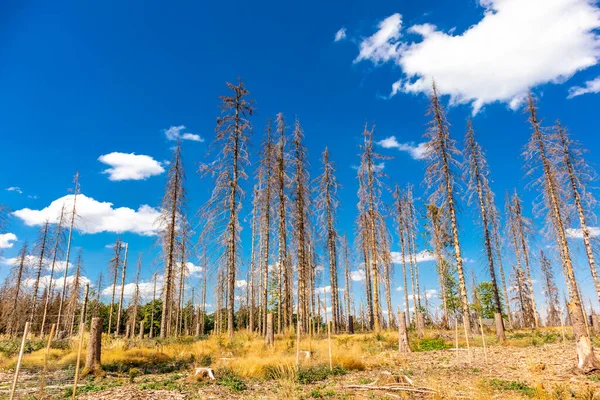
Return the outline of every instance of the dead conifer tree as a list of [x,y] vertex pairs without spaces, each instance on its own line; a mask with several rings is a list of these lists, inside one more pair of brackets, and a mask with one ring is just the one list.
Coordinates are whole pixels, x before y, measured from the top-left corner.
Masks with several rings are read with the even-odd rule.
[[125,252],[123,260],[123,264],[121,272],[121,280],[119,300],[117,311],[117,318],[115,330],[115,336],[119,336],[123,309],[123,304],[125,284],[128,258],[128,243],[125,243]]
[[490,220],[491,232],[494,246],[496,253],[496,258],[501,280],[506,309],[509,323],[511,327],[513,325],[511,308],[508,293],[502,255],[502,242],[500,239],[500,218],[498,209],[494,200],[492,191],[488,191],[488,200],[487,202]]
[[231,337],[234,331],[235,309],[235,278],[239,259],[239,213],[244,192],[240,182],[247,179],[246,168],[249,163],[247,150],[251,128],[249,118],[253,112],[252,101],[247,99],[249,93],[240,78],[237,85],[226,83],[227,88],[234,94],[220,97],[222,116],[218,117],[216,123],[216,137],[211,147],[218,150],[214,162],[201,165],[200,172],[204,175],[211,175],[214,179],[214,188],[210,198],[203,208],[201,213],[203,220],[215,220],[206,226],[217,231],[212,233],[219,235],[220,246],[223,250],[223,264],[226,269],[227,281],[227,327],[228,333]]
[[54,274],[56,267],[57,260],[61,252],[61,246],[64,241],[63,226],[64,220],[65,204],[63,203],[59,217],[58,217],[56,229],[54,233],[54,245],[52,251],[52,259],[48,283],[44,304],[44,308],[40,332],[40,336],[43,337],[45,325],[47,319],[50,302],[53,295],[53,288]]
[[[532,288],[531,270],[529,253],[529,249],[527,237],[531,231],[531,221],[523,215],[521,201],[515,189],[515,191],[508,201],[507,208],[509,231],[512,237],[513,247],[515,251],[515,256],[517,260],[516,268],[523,271],[523,277],[527,282],[527,287]],[[533,292],[532,290],[527,298],[530,303],[526,310],[531,310],[532,314],[524,317],[524,321],[531,321],[532,327],[538,327],[539,325],[537,309]],[[521,259],[523,260],[525,267],[524,269],[521,263]]]
[[344,234],[341,241],[341,253],[344,267],[345,285],[344,294],[346,310],[346,320],[348,320],[348,317],[352,315],[352,303],[350,294],[352,290],[352,283],[350,271],[350,260],[349,247],[347,238],[346,234]]
[[318,212],[318,225],[322,227],[327,249],[329,262],[329,277],[331,289],[332,325],[332,329],[333,333],[337,333],[341,324],[341,317],[339,313],[338,277],[337,268],[338,263],[337,254],[337,245],[338,235],[335,226],[337,210],[339,203],[337,196],[338,184],[335,174],[335,165],[330,160],[327,146],[322,154],[322,174],[316,178],[317,185],[315,189],[317,193],[316,200],[316,205]]
[[181,221],[180,234],[178,244],[179,268],[178,275],[179,281],[177,290],[178,292],[178,298],[175,321],[176,321],[176,328],[175,332],[176,336],[179,336],[183,325],[185,293],[185,284],[188,271],[187,250],[189,246],[189,241],[190,231],[189,224],[186,218],[184,216]]
[[406,242],[410,258],[410,265],[411,285],[416,322],[420,318],[419,315],[422,314],[422,310],[420,292],[418,263],[416,258],[417,256],[417,247],[416,243],[417,231],[417,225],[416,212],[412,192],[412,185],[408,184],[404,196],[404,209],[405,215],[403,219],[404,225]]
[[292,265],[289,261],[286,214],[288,210],[288,197],[286,193],[286,188],[289,184],[289,179],[287,171],[288,167],[288,156],[286,148],[287,139],[286,134],[286,127],[283,113],[278,113],[276,119],[278,141],[276,145],[275,164],[275,189],[277,193],[278,247],[278,263],[283,266],[283,307],[284,319],[286,326],[293,327],[293,276]]
[[426,147],[425,158],[427,165],[425,184],[431,193],[429,197],[429,202],[443,209],[442,215],[450,220],[450,226],[458,275],[461,306],[464,326],[466,332],[470,332],[469,308],[458,227],[457,214],[454,194],[455,188],[455,169],[459,166],[454,157],[461,154],[456,147],[455,142],[450,136],[449,125],[446,119],[443,108],[439,101],[435,84],[433,83],[431,101],[428,114],[433,116],[425,136],[428,140]]
[[63,280],[62,291],[60,298],[59,307],[56,326],[58,331],[62,330],[61,329],[61,318],[64,304],[66,297],[68,269],[73,235],[74,226],[76,215],[76,203],[77,197],[80,191],[79,182],[79,172],[76,172],[73,182],[74,182],[72,211],[71,209],[70,222],[69,233],[67,241],[67,246],[65,264],[64,268],[65,268]]
[[298,291],[298,319],[300,322],[300,333],[303,334],[308,331],[311,299],[310,284],[312,280],[311,271],[311,266],[309,218],[310,197],[308,165],[307,160],[306,149],[303,144],[304,135],[302,129],[298,120],[296,120],[292,141],[292,163],[294,167],[294,171],[292,179],[292,191],[293,195],[292,202],[292,224],[296,242],[296,252]]
[[557,173],[557,167],[548,153],[548,139],[542,131],[533,98],[530,93],[528,100],[529,121],[533,131],[525,152],[525,157],[531,168],[528,172],[529,176],[541,168],[542,172],[535,182],[540,188],[542,193],[548,222],[554,232],[562,262],[569,294],[569,314],[575,338],[578,358],[578,368],[585,371],[599,369],[600,365],[595,356],[582,307],[582,303],[577,282],[574,271],[565,227],[566,213],[564,206],[564,193],[561,189],[560,177]]
[[118,237],[114,247],[114,257],[110,260],[109,271],[112,277],[111,298],[109,313],[108,331],[109,335],[112,331],[112,326],[114,309],[114,305],[116,290],[117,279],[119,271],[121,258],[122,243]]
[[172,312],[174,296],[176,259],[177,260],[179,230],[185,214],[186,196],[186,192],[184,187],[185,179],[185,174],[181,150],[181,145],[179,141],[174,150],[167,175],[167,183],[161,205],[161,213],[157,222],[161,228],[162,251],[164,263],[164,271],[163,298],[160,331],[160,337],[165,338],[171,334],[172,320],[170,319]]
[[12,303],[8,311],[8,315],[3,315],[3,320],[7,321],[6,330],[11,336],[15,336],[21,331],[20,318],[21,313],[20,307],[23,303],[20,298],[24,293],[24,282],[27,276],[29,267],[28,252],[28,245],[26,241],[22,247],[16,260],[6,280],[10,285],[8,289],[12,289]]
[[592,237],[588,221],[596,219],[593,210],[597,203],[592,193],[587,187],[596,180],[596,173],[586,161],[583,156],[584,152],[579,143],[571,139],[565,128],[564,129],[558,120],[555,129],[555,133],[557,144],[551,148],[551,154],[555,159],[555,164],[559,166],[557,173],[562,174],[561,182],[564,182],[569,188],[564,190],[568,197],[573,203],[579,224],[590,271],[593,279],[597,296],[600,302],[600,281],[594,257],[594,253],[592,243]]
[[69,327],[69,336],[72,337],[75,323],[75,317],[77,313],[77,308],[79,303],[79,299],[81,284],[81,276],[83,265],[83,257],[82,250],[80,249],[77,256],[76,267],[75,275],[73,277],[71,294],[68,303],[68,311],[67,315],[71,315]]
[[140,291],[139,282],[140,275],[142,263],[142,253],[140,253],[138,257],[136,274],[135,281],[134,291],[131,302],[132,303],[131,312],[128,319],[129,319],[131,328],[132,337],[135,337],[135,331],[137,324],[138,310],[140,303],[141,299],[141,295]]
[[[261,238],[259,246],[260,247],[261,273],[263,284],[261,289],[262,305],[262,326],[266,326],[267,314],[267,307],[269,300],[269,270],[271,251],[272,251],[271,242],[273,204],[276,181],[275,180],[276,176],[275,172],[276,166],[275,153],[276,149],[273,139],[271,121],[269,120],[266,127],[265,136],[262,142],[261,156],[257,173],[258,187],[258,195],[260,206],[260,234]],[[282,315],[278,312],[278,326],[281,330]],[[280,270],[285,263],[280,258],[278,261],[278,270]],[[278,305],[281,305],[281,299],[278,295]]]
[[[444,329],[449,329],[449,319],[448,294],[446,284],[448,273],[448,264],[445,259],[445,250],[451,243],[451,238],[448,231],[447,219],[440,215],[441,209],[433,204],[427,205],[427,216],[430,222],[429,227],[430,234],[436,259],[436,267],[438,274],[440,283],[442,306],[442,319],[441,324]],[[408,305],[408,298],[406,301]]]
[[542,276],[543,283],[546,300],[546,326],[560,326],[561,315],[560,310],[556,307],[559,303],[559,293],[556,285],[551,262],[546,256],[542,249],[540,252],[540,269]]
[[364,273],[365,286],[366,308],[365,313],[368,318],[363,318],[363,324],[366,320],[368,323],[369,329],[373,329],[374,325],[374,316],[373,299],[371,281],[371,270],[369,267],[369,230],[367,224],[367,218],[364,203],[365,196],[364,193],[365,186],[359,174],[359,194],[357,226],[357,232],[356,236],[357,246],[360,249],[362,257],[362,269]]
[[398,236],[400,243],[402,262],[403,289],[405,305],[405,311],[404,315],[407,317],[406,326],[410,325],[409,297],[408,293],[407,266],[406,259],[407,245],[407,241],[405,229],[405,200],[397,184],[394,193],[394,210],[398,232]]
[[359,181],[359,212],[362,207],[364,222],[364,237],[366,248],[366,254],[369,262],[366,266],[372,275],[373,311],[373,329],[378,332],[381,328],[381,309],[379,292],[380,278],[379,264],[382,259],[377,238],[378,232],[379,222],[383,220],[381,213],[381,194],[383,186],[382,179],[384,175],[381,165],[376,163],[386,158],[375,152],[373,146],[373,127],[370,131],[366,125],[363,134],[363,143],[360,147],[362,151],[361,158],[361,162],[358,169]]
[[256,238],[258,231],[259,208],[260,196],[259,186],[258,184],[254,186],[253,197],[252,225],[251,240],[251,253],[250,260],[249,283],[250,298],[249,301],[249,332],[253,333],[255,330],[255,286],[256,262],[257,257],[256,244]]
[[385,221],[383,221],[383,226],[380,233],[380,240],[382,253],[383,273],[383,280],[385,292],[385,297],[387,310],[387,328],[391,329],[395,328],[394,310],[392,304],[392,292],[391,294],[392,278],[394,273],[391,252],[389,234],[385,225]]
[[29,322],[33,324],[35,313],[37,308],[39,287],[42,269],[47,261],[46,258],[48,250],[48,242],[50,234],[50,228],[49,221],[47,220],[40,231],[35,245],[35,249],[38,255],[37,258],[34,282],[33,287],[33,292],[31,298],[31,303],[29,313]]
[[501,342],[506,339],[502,314],[502,306],[500,293],[496,275],[496,269],[494,263],[494,251],[491,237],[490,216],[490,206],[489,201],[493,199],[493,195],[488,182],[489,171],[483,150],[479,144],[475,139],[471,119],[467,124],[467,132],[465,138],[465,148],[464,152],[465,160],[465,172],[468,178],[468,187],[469,203],[474,202],[474,197],[477,198],[479,218],[479,222],[484,232],[484,243],[494,298],[496,337]]

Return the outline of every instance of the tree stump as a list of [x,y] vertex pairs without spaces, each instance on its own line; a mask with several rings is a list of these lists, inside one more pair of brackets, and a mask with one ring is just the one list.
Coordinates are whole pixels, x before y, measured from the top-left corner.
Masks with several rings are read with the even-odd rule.
[[398,312],[398,320],[399,342],[399,352],[404,353],[412,352],[411,351],[409,344],[408,334],[406,322],[406,317],[405,312]]
[[125,338],[128,339],[130,338],[130,334],[131,332],[129,323],[128,325],[127,323],[126,328]]
[[348,333],[350,334],[354,334],[354,321],[353,316],[349,315],[348,318]]
[[271,313],[267,314],[267,328],[265,340],[266,344],[272,346],[274,342],[274,332],[273,319],[273,315],[274,314]]
[[103,318],[92,318],[90,331],[86,357],[85,370],[89,373],[101,369],[101,342],[102,336]]
[[424,337],[425,323],[423,313],[417,311],[416,316],[416,325],[418,338],[421,339]]

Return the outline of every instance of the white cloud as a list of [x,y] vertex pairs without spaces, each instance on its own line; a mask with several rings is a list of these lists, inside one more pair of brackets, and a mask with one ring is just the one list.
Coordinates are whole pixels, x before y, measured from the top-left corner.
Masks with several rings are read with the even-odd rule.
[[416,160],[420,160],[425,158],[427,142],[420,143],[416,145],[412,142],[404,143],[399,143],[395,136],[391,136],[380,141],[376,143],[385,148],[395,148],[401,151],[409,153],[412,158]]
[[[579,228],[569,228],[567,229],[566,230],[567,236],[570,238],[583,239],[583,230]],[[600,236],[600,227],[588,227],[588,230],[591,237],[595,237]]]
[[[39,265],[39,258],[34,255],[25,255],[25,264],[35,266]],[[0,257],[0,264],[10,265],[14,265],[19,262],[19,258],[17,257],[8,258]],[[59,272],[64,271],[66,263],[64,260],[56,260],[54,266],[54,271]],[[42,262],[42,266],[47,270],[51,269],[52,262],[52,258],[44,258]],[[68,263],[70,271],[73,267],[73,264],[70,262]]]
[[[62,289],[64,281],[64,276],[54,275],[52,281],[52,285],[54,289]],[[50,280],[50,274],[45,276],[40,276],[40,282],[39,280],[40,287],[48,287]],[[91,281],[87,277],[82,275],[80,278],[80,287],[85,287],[85,285],[89,283],[91,286]],[[29,278],[24,281],[24,284],[28,287],[33,287],[35,284],[35,279]],[[69,275],[66,280],[67,287],[70,287],[73,283],[75,279],[75,275]]]
[[[75,224],[77,229],[84,233],[112,232],[117,233],[130,232],[148,236],[155,235],[157,231],[156,221],[160,211],[147,205],[142,205],[136,210],[126,207],[114,208],[111,202],[100,202],[81,193],[77,197],[77,205],[76,209],[78,217]],[[48,206],[40,210],[34,210],[26,208],[12,212],[15,216],[21,219],[27,226],[35,226],[44,224],[48,220],[54,223],[58,220],[63,204],[65,204],[67,210],[71,210],[74,195],[67,195],[54,201]]]
[[13,242],[18,240],[16,235],[12,233],[7,233],[3,234],[0,234],[0,249],[3,249],[12,248],[14,244]]
[[20,187],[14,186],[13,187],[9,187],[5,189],[6,191],[15,192],[21,194],[23,193],[22,189]]
[[186,129],[182,124],[181,126],[172,126],[164,130],[164,132],[168,140],[174,141],[179,139],[183,140],[187,140],[200,142],[204,142],[204,139],[200,136],[196,134],[190,133],[183,133],[182,131]]
[[364,270],[355,270],[350,272],[351,279],[354,281],[362,281],[366,279]]
[[[151,279],[147,281],[140,281],[138,285],[139,287],[139,292],[140,296],[143,301],[148,301],[152,299],[154,292],[154,281],[155,280]],[[135,282],[132,282],[124,285],[124,297],[128,299],[132,298],[135,292]],[[159,300],[162,293],[163,281],[163,275],[157,275],[156,290],[156,296]],[[113,285],[110,285],[102,290],[102,296],[112,296],[112,291]],[[115,288],[115,293],[120,294],[121,289],[121,285],[117,285]]]
[[397,42],[401,35],[402,16],[397,13],[386,18],[377,25],[379,29],[376,33],[369,37],[364,39],[360,44],[360,52],[354,62],[358,62],[364,60],[370,60],[376,64],[385,62],[398,57],[398,48],[401,44]]
[[162,174],[165,170],[162,166],[161,163],[146,155],[137,155],[133,153],[126,153],[114,152],[100,156],[97,160],[111,167],[102,172],[108,174],[111,181],[134,180],[143,180],[153,176]]
[[[415,255],[416,261],[418,263],[422,262],[435,261],[435,257],[432,251],[427,250],[423,250]],[[393,264],[402,264],[402,252],[391,252],[391,256]],[[411,256],[407,253],[405,256],[405,262],[408,263],[410,262]]]
[[346,28],[343,27],[336,32],[334,41],[337,42],[343,40],[347,38]]
[[600,92],[600,77],[595,78],[594,80],[586,81],[583,87],[578,86],[574,86],[569,89],[568,99],[585,94],[596,93]]
[[529,88],[549,82],[558,83],[568,79],[577,72],[596,65],[600,56],[600,39],[593,31],[600,27],[600,10],[592,0],[479,0],[485,10],[483,18],[460,34],[442,32],[430,24],[415,25],[408,28],[407,33],[421,37],[419,41],[411,42],[402,39],[402,16],[396,13],[382,21],[377,32],[360,43],[359,55],[354,61],[369,60],[376,64],[393,60],[401,69],[404,76],[393,86],[392,94],[401,91],[407,93],[429,93],[434,77],[440,94],[451,96],[451,103],[472,104],[474,114],[484,105],[495,102],[504,102],[517,109]]
[[396,289],[396,291],[401,292],[405,289],[401,286],[398,286]]

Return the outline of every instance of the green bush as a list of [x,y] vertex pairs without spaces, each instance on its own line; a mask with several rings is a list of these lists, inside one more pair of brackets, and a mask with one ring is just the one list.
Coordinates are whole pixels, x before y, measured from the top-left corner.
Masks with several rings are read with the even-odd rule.
[[331,376],[343,375],[348,372],[339,366],[335,366],[331,370],[328,365],[322,364],[315,366],[302,367],[298,369],[297,379],[300,384],[310,384],[319,381],[324,380]]
[[219,380],[216,383],[219,385],[226,387],[232,391],[239,392],[246,390],[246,385],[243,380],[229,369],[226,369],[221,372],[217,372],[217,376],[219,376]]
[[517,391],[527,396],[532,396],[535,394],[535,390],[530,387],[525,383],[520,381],[508,381],[500,379],[491,379],[490,384],[493,388],[498,390],[513,391]]
[[426,351],[443,350],[451,347],[451,345],[447,344],[443,339],[439,338],[425,338],[420,340],[414,341],[412,346],[413,351]]

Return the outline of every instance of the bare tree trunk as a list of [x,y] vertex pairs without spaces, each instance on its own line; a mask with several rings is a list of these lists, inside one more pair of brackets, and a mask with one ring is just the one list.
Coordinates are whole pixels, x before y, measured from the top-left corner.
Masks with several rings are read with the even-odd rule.
[[121,278],[121,286],[119,299],[119,303],[117,313],[117,320],[115,330],[115,336],[119,336],[121,322],[121,318],[123,306],[124,291],[126,274],[127,263],[128,253],[128,243],[125,243],[125,252],[122,271]]
[[398,320],[399,342],[399,352],[403,353],[407,353],[411,352],[409,344],[408,332],[406,322],[406,317],[405,312],[398,312]]
[[46,221],[42,230],[40,239],[38,241],[38,247],[39,255],[38,262],[32,296],[31,301],[31,307],[29,313],[29,321],[32,325],[37,307],[39,285],[41,274],[45,259],[49,229],[49,221]]
[[60,216],[57,224],[55,241],[53,251],[53,258],[50,271],[48,287],[47,288],[41,327],[40,330],[40,337],[43,337],[49,304],[53,291],[52,283],[54,278],[54,273],[57,259],[60,247],[62,236],[62,228],[64,216],[64,212],[65,206],[63,202]]
[[109,315],[108,333],[110,334],[112,330],[112,320],[114,304],[114,300],[116,291],[116,287],[117,279],[119,268],[121,247],[121,243],[118,238],[115,247],[115,252],[114,265],[111,267],[114,269],[113,278],[112,291],[110,308]]
[[71,219],[68,239],[67,244],[67,248],[65,264],[65,269],[63,281],[62,293],[60,298],[58,314],[57,319],[57,327],[58,331],[61,331],[61,319],[64,301],[65,301],[68,271],[73,232],[76,213],[76,204],[77,196],[79,192],[79,185],[78,181],[79,177],[79,173],[77,171],[74,178],[74,190],[73,205],[71,215]]

